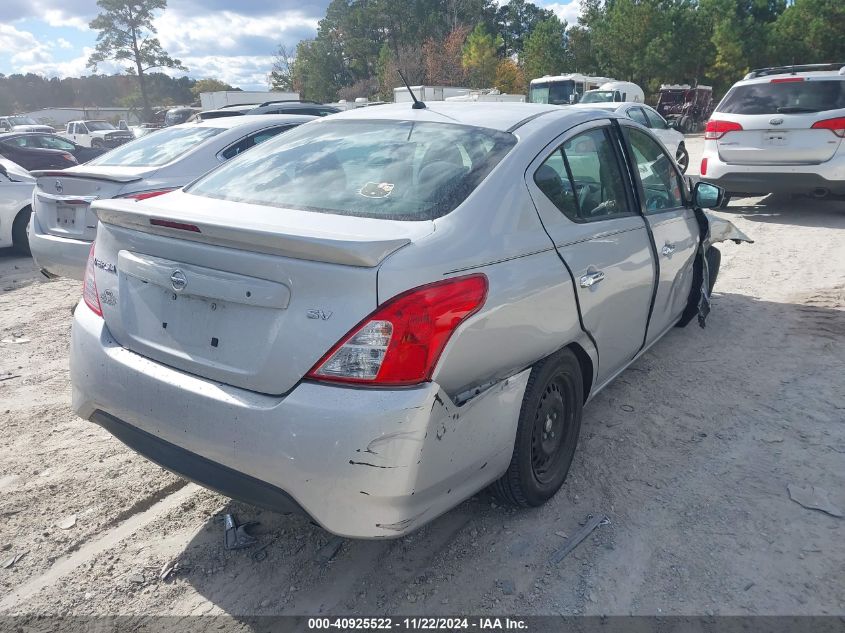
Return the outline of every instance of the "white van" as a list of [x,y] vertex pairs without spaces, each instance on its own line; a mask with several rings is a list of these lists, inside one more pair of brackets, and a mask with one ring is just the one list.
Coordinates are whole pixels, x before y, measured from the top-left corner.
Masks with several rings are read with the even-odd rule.
[[644,91],[638,85],[631,82],[619,81],[612,81],[601,85],[598,89],[586,91],[579,102],[582,103],[635,102],[641,103],[644,102]]

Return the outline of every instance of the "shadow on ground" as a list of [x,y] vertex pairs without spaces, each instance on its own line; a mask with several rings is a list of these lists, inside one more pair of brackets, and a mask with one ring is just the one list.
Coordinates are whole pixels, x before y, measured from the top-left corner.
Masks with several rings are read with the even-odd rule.
[[750,198],[736,199],[722,212],[730,214],[738,214],[752,221],[779,224],[785,224],[824,228],[845,228],[845,201],[837,200],[815,199],[807,197],[772,194],[763,198]]
[[[799,506],[786,495],[787,482],[814,483],[833,492],[837,503],[845,506],[845,471],[841,468],[845,444],[842,425],[845,319],[843,286],[781,304],[735,294],[718,294],[705,330],[694,326],[672,331],[587,406],[578,451],[565,487],[543,508],[517,511],[496,506],[484,492],[414,533],[394,541],[343,541],[334,556],[324,556],[333,537],[303,518],[282,516],[233,502],[228,507],[243,521],[258,521],[259,544],[244,550],[224,551],[222,523],[211,518],[178,556],[191,589],[225,613],[240,616],[268,614],[358,614],[399,613],[431,615],[457,613],[659,613],[702,614],[706,612],[742,614],[818,613],[837,608],[842,570],[845,566],[840,520]],[[549,557],[589,514],[608,514],[612,524],[599,529],[560,564],[550,564]],[[795,221],[837,216],[820,209]],[[255,560],[260,547],[267,558]]]

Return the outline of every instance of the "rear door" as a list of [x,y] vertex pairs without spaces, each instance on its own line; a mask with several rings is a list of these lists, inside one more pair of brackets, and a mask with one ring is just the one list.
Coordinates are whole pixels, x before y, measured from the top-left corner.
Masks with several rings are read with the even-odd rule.
[[718,152],[722,160],[730,164],[765,165],[787,165],[818,164],[832,159],[843,139],[826,129],[813,129],[813,125],[821,121],[845,116],[845,77],[798,76],[766,78],[758,82],[734,86],[723,99],[710,121],[725,121],[739,124],[741,129],[729,131],[716,140]]
[[646,132],[622,121],[621,124],[635,171],[641,208],[652,233],[657,254],[658,282],[645,343],[650,343],[658,338],[676,322],[685,308],[692,284],[694,260],[698,247],[699,230],[693,209],[687,206],[684,181],[673,160],[659,143]]
[[622,166],[618,133],[608,120],[579,126],[560,138],[533,162],[526,174],[526,180],[542,222],[574,280],[584,327],[594,340],[599,352],[598,383],[603,383],[627,364],[638,352],[644,339],[655,278],[652,251],[646,224],[636,205]]

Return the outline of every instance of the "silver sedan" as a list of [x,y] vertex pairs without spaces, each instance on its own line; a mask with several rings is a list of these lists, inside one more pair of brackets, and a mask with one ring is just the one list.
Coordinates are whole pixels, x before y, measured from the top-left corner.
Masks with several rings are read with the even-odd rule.
[[73,323],[71,365],[74,410],[166,468],[237,499],[284,512],[304,512],[332,533],[359,538],[393,538],[412,531],[489,485],[507,503],[522,507],[542,505],[561,488],[575,453],[584,404],[673,327],[706,318],[720,258],[714,241],[748,239],[728,222],[711,219],[700,209],[718,204],[721,190],[703,182],[691,188],[664,147],[647,128],[612,113],[542,105],[437,103],[425,107],[397,104],[356,110],[308,123],[229,162],[179,192],[140,202],[115,199],[93,203],[100,222]]

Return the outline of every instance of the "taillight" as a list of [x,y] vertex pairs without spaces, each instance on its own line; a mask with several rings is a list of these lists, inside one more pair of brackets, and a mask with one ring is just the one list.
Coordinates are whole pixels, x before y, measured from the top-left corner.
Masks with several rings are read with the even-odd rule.
[[729,132],[743,130],[742,126],[738,123],[730,121],[711,120],[706,123],[704,138],[707,140],[716,140],[720,139]]
[[159,196],[175,190],[177,188],[166,188],[164,189],[151,190],[138,192],[117,196],[118,198],[127,199],[133,199],[139,201]]
[[769,83],[784,83],[801,82],[805,80],[803,77],[790,77],[788,78],[784,78],[772,79]]
[[708,163],[708,159],[709,158],[705,157],[701,159],[700,171],[700,175],[706,175],[707,173]]
[[389,300],[350,332],[323,357],[308,374],[308,378],[334,382],[379,385],[412,385],[430,380],[437,362],[449,339],[459,325],[481,308],[485,300],[488,286],[486,276],[477,274],[441,281],[410,290]]
[[836,118],[827,119],[815,122],[812,126],[813,129],[827,129],[840,138],[845,138],[845,117],[838,117]]
[[76,164],[77,164],[77,162],[74,156],[68,153],[61,153],[61,158],[71,163]]
[[95,278],[95,245],[93,242],[90,249],[83,282],[83,298],[86,304],[93,312],[99,316],[103,316],[101,305],[99,300]]

